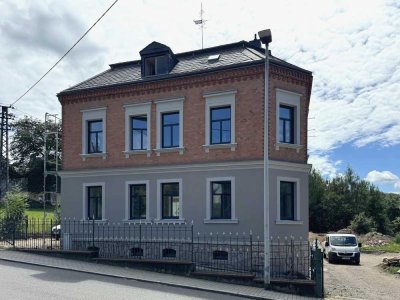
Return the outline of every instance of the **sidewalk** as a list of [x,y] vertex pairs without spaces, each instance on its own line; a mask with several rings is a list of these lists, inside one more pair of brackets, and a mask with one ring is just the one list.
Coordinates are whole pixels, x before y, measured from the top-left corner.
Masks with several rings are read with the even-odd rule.
[[290,300],[317,299],[315,298],[305,297],[296,295],[281,293],[273,291],[268,291],[261,288],[230,284],[211,281],[188,277],[165,274],[135,269],[125,268],[105,265],[75,260],[18,252],[19,251],[3,250],[0,249],[0,260],[17,262],[29,264],[76,271],[105,276],[162,284],[172,286],[213,292],[246,297],[256,299],[269,299],[273,300],[278,299]]

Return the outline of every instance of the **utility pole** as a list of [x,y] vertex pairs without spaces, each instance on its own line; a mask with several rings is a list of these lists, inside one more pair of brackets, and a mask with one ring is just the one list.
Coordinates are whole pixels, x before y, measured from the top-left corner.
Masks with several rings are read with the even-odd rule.
[[10,129],[9,120],[12,120],[14,116],[7,111],[12,107],[10,106],[1,106],[0,134],[0,200],[2,199],[8,190],[9,186],[9,154],[8,137],[9,137],[8,133]]
[[272,41],[272,35],[270,29],[266,29],[261,31],[258,33],[261,41],[266,46],[265,53],[265,63],[264,86],[264,287],[269,289],[270,285],[270,218],[270,200],[269,196],[270,192],[269,187],[269,131],[269,72],[269,45]]
[[206,21],[208,21],[203,19],[203,14],[204,12],[202,8],[202,4],[201,2],[200,18],[201,19],[195,20],[194,21],[195,24],[200,26],[201,30],[202,46],[202,50],[203,48],[203,35],[204,23],[205,25]]

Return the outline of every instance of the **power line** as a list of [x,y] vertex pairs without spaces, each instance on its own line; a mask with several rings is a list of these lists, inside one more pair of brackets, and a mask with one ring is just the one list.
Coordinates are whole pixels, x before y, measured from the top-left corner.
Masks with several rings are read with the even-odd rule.
[[54,69],[63,58],[67,56],[72,49],[84,38],[99,21],[105,16],[108,12],[118,1],[119,0],[115,0],[111,6],[102,14],[90,28],[86,31],[70,49],[53,65],[42,77],[38,80],[24,93],[10,105],[14,105],[16,103],[21,99],[35,87],[44,77]]

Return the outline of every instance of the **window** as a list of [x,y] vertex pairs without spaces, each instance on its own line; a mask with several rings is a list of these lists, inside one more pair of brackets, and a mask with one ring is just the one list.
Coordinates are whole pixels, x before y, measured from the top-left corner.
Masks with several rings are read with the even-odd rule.
[[235,177],[216,177],[212,178],[206,178],[206,217],[203,222],[207,224],[218,223],[223,223],[236,224],[240,221],[236,218],[235,193]]
[[148,135],[147,130],[147,116],[135,116],[131,118],[131,150],[146,150],[148,141],[147,138]]
[[150,195],[149,184],[149,180],[140,180],[138,181],[125,181],[125,215],[124,222],[139,222],[146,221],[149,217],[149,201]]
[[302,94],[297,93],[280,89],[276,89],[276,131],[275,140],[276,138],[275,147],[277,151],[280,147],[284,148],[288,148],[295,149],[298,153],[303,146],[300,143],[300,127],[301,123],[300,120],[301,104],[301,100]]
[[179,183],[163,183],[161,184],[162,196],[162,218],[165,219],[178,219],[180,216],[180,202]]
[[179,137],[180,133],[179,124],[179,112],[174,112],[170,113],[163,113],[162,116],[162,148],[168,148],[179,147],[179,143],[180,139]]
[[146,207],[147,198],[146,191],[147,191],[146,184],[132,184],[134,185],[130,185],[130,219],[146,219],[147,212]]
[[213,259],[216,260],[228,260],[228,252],[226,251],[220,250],[217,250],[213,251]]
[[100,108],[85,109],[81,110],[82,116],[82,151],[80,155],[83,161],[85,161],[87,157],[92,157],[99,156],[105,159],[107,155],[106,150],[106,107],[98,107]]
[[155,152],[157,156],[164,152],[178,152],[182,156],[184,152],[183,137],[183,131],[184,121],[183,116],[184,112],[183,110],[184,98],[175,98],[173,99],[165,99],[153,101],[156,105],[156,115],[157,119],[156,134],[157,139]]
[[211,219],[231,219],[231,181],[223,181],[221,182],[211,182],[211,194],[212,192],[211,199],[212,202],[211,207]]
[[167,69],[169,68],[168,64],[169,58],[168,60],[168,55],[164,55],[162,56],[150,57],[145,59],[145,76],[159,75],[163,74],[167,74],[169,70]]
[[101,220],[102,218],[102,186],[88,186],[87,189],[87,215],[88,219],[93,220]]
[[205,152],[209,152],[212,148],[230,148],[232,152],[236,150],[235,129],[235,104],[236,90],[229,91],[206,93],[202,96],[205,98],[205,143],[203,146]]
[[103,151],[103,129],[102,120],[98,120],[94,121],[88,121],[88,149],[87,153],[102,153]]
[[294,144],[294,107],[292,107],[284,105],[280,105],[279,110],[279,142],[282,143],[287,143]]
[[138,247],[135,247],[131,248],[131,256],[133,256],[142,257],[144,253],[143,248]]
[[210,128],[211,144],[226,144],[231,142],[231,110],[230,106],[226,107],[211,108],[210,116],[211,118],[210,123],[211,121]]
[[165,258],[175,258],[176,256],[176,250],[171,248],[164,248],[162,251],[162,256]]
[[281,181],[280,184],[280,220],[295,220],[294,212],[295,206],[295,182]]
[[125,116],[125,148],[124,153],[126,158],[129,158],[130,155],[138,155],[147,154],[148,158],[151,154],[151,102],[146,102],[142,103],[124,104]]

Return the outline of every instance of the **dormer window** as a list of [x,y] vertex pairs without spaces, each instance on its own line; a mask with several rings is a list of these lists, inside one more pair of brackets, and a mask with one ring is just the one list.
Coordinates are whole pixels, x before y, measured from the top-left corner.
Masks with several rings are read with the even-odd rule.
[[145,67],[145,76],[159,75],[163,74],[167,74],[169,70],[169,62],[168,55],[163,55],[161,56],[160,56],[145,58],[145,64],[144,69]]
[[174,67],[177,62],[177,60],[170,48],[167,46],[157,42],[153,42],[140,51],[142,66],[141,71],[142,77],[152,76],[159,75],[168,74]]

